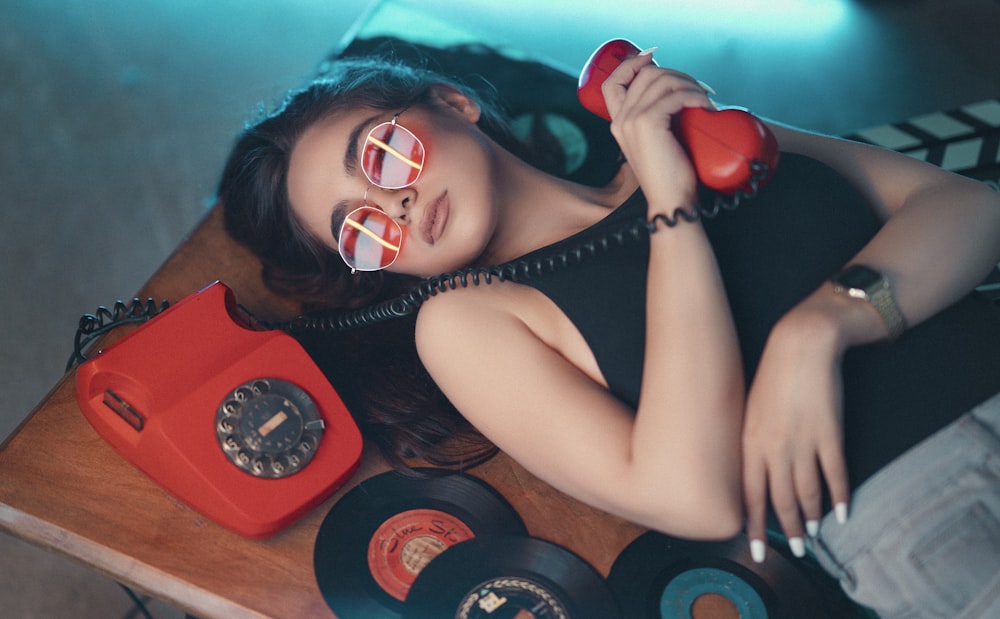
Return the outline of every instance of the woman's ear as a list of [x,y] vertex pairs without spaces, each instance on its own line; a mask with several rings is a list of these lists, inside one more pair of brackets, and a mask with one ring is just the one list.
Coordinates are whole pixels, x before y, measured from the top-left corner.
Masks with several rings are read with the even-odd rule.
[[453,110],[457,112],[472,123],[476,123],[480,119],[481,109],[479,104],[464,93],[456,88],[446,84],[436,84],[430,88],[434,98]]

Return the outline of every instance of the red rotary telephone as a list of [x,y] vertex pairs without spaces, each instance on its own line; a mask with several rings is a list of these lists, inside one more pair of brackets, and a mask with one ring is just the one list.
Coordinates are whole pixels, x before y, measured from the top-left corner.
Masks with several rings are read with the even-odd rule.
[[265,538],[286,527],[341,487],[358,468],[362,450],[361,432],[338,394],[299,343],[283,331],[252,331],[238,319],[232,290],[218,282],[178,302],[98,353],[77,368],[76,395],[81,410],[99,435],[135,466],[183,502],[224,527],[249,538]]
[[[673,120],[673,130],[688,152],[700,181],[707,187],[728,195],[734,195],[738,190],[751,195],[754,189],[752,182],[756,165],[763,165],[766,172],[763,178],[758,179],[758,188],[762,186],[777,167],[779,152],[776,138],[764,123],[745,110],[732,108],[716,111],[693,107],[683,109]],[[578,85],[578,98],[585,108],[607,120],[611,121],[601,89],[602,84],[622,61],[640,53],[640,49],[632,42],[622,39],[614,39],[605,43],[594,52],[582,70]]]

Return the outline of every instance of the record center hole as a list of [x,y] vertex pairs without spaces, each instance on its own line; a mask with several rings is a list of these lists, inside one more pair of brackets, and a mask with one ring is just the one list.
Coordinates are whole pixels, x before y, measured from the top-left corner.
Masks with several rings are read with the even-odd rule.
[[694,600],[690,608],[690,614],[693,619],[740,619],[740,613],[735,603],[723,595],[715,593],[707,593],[700,596]]

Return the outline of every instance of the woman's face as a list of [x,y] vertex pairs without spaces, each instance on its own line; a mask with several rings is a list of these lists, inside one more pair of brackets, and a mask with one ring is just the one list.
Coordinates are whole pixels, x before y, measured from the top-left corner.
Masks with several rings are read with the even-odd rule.
[[357,154],[370,130],[379,123],[390,121],[400,110],[382,111],[365,108],[335,115],[312,126],[300,137],[291,154],[287,184],[289,197],[294,214],[310,233],[337,251],[339,227],[346,214],[363,205],[367,189],[367,204],[383,210],[403,227],[404,236],[399,255],[388,270],[418,276],[430,276],[469,266],[483,251],[496,225],[496,210],[490,185],[490,162],[488,141],[474,124],[478,116],[478,107],[471,111],[442,103],[438,105],[409,107],[396,121],[419,138],[426,151],[422,172],[415,183],[402,189],[388,190],[373,186],[361,169]]

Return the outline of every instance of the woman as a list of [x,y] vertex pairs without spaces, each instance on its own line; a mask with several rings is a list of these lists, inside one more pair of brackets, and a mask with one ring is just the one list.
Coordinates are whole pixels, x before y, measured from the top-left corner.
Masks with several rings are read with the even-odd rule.
[[[552,486],[609,512],[674,536],[724,540],[746,530],[755,559],[762,560],[769,504],[795,555],[804,556],[808,544],[854,598],[888,616],[915,616],[913,608],[946,616],[985,616],[999,606],[996,553],[1000,538],[997,474],[999,398],[971,414],[962,415],[1000,390],[1000,322],[994,310],[966,295],[1000,260],[1000,199],[988,188],[900,155],[772,124],[783,154],[776,175],[756,198],[717,219],[678,224],[562,268],[434,296],[388,341],[380,328],[356,332],[352,346],[330,353],[342,357],[395,344],[374,374],[381,387],[365,387],[405,402],[409,387],[392,393],[390,383],[417,374],[404,363],[412,341],[435,385],[476,430]],[[655,66],[645,52],[624,62],[604,84],[612,131],[626,161],[609,184],[597,187],[572,183],[530,166],[491,108],[471,92],[443,77],[373,58],[331,64],[329,75],[291,97],[281,109],[244,132],[227,164],[220,191],[230,232],[261,256],[270,285],[316,306],[356,306],[391,296],[417,279],[472,266],[532,261],[612,233],[637,218],[675,217],[711,200],[670,129],[670,118],[686,107],[714,108],[701,84],[687,75]],[[421,415],[383,413],[378,399],[362,425],[397,458],[428,453],[458,425],[416,392],[412,398],[430,404]],[[905,474],[920,463],[918,485],[937,489],[936,471],[971,468],[979,489],[947,510],[909,504],[897,515],[879,483],[910,489],[896,462]],[[851,297],[828,279],[849,265],[864,265],[892,286],[873,303]],[[918,511],[933,520],[908,533],[911,544],[934,540],[933,550],[890,544],[899,557],[883,569],[881,548],[895,521]],[[949,544],[940,528],[975,523],[961,543]],[[971,463],[924,462],[938,452],[962,455]],[[948,446],[913,447],[940,430]],[[896,343],[884,343],[905,324],[907,331]]]

